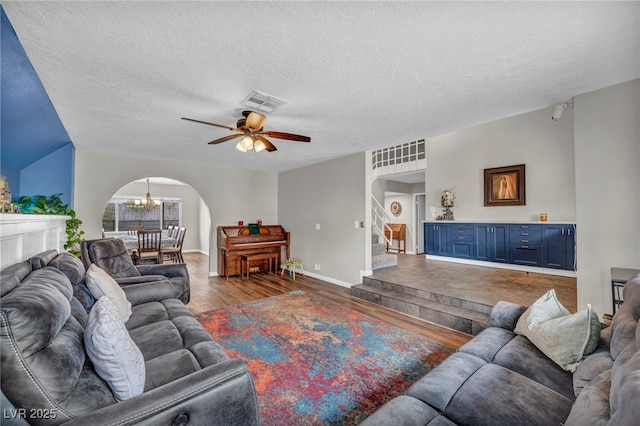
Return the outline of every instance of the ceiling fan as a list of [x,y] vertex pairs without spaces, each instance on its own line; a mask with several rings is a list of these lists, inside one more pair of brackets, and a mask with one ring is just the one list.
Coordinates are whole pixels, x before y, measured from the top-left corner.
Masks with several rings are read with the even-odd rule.
[[302,142],[311,142],[310,137],[275,131],[268,131],[262,130],[266,121],[266,117],[253,111],[243,111],[243,117],[238,120],[235,128],[228,126],[182,117],[182,119],[195,122],[227,129],[235,133],[209,142],[209,144],[217,144],[229,141],[238,138],[242,138],[235,147],[244,153],[254,148],[257,153],[264,150],[270,152],[278,150],[266,137]]

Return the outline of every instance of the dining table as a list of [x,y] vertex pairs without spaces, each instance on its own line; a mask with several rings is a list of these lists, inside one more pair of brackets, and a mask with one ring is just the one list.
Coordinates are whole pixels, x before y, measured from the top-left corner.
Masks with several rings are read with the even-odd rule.
[[[128,251],[134,251],[138,249],[138,235],[120,235],[115,237],[123,240]],[[177,245],[177,239],[173,237],[165,236],[163,235],[161,238],[161,247],[172,247]]]

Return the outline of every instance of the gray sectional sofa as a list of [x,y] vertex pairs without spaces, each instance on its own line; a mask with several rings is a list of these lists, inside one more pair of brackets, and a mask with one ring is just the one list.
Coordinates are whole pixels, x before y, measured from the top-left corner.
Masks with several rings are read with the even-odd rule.
[[143,355],[139,359],[146,374],[140,381],[144,387],[141,393],[123,400],[116,398],[113,388],[98,373],[86,349],[86,333],[104,296],[96,304],[84,283],[85,269],[81,261],[70,254],[47,251],[28,260],[8,267],[1,272],[0,286],[2,425],[104,425],[255,425],[260,423],[255,389],[245,360],[229,358],[177,297],[175,284],[167,280],[158,280],[122,286],[131,307],[130,318],[120,323]]
[[624,304],[614,316],[612,325],[601,332],[597,348],[580,362],[573,373],[565,370],[539,350],[528,338],[514,332],[520,316],[526,311],[525,307],[500,301],[492,310],[488,327],[408,389],[406,393],[391,400],[363,422],[364,426],[455,425],[542,425],[602,425],[628,426],[640,424],[640,328],[637,323],[640,316],[640,274],[626,284],[624,291]]

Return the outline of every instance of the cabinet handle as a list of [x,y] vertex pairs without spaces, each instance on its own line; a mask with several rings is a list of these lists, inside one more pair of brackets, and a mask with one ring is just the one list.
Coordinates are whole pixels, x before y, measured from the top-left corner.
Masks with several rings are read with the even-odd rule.
[[528,226],[526,225],[521,225],[521,229],[528,229]]
[[526,233],[521,233],[521,236],[527,236],[530,234]]
[[563,228],[561,231],[561,235],[564,236],[565,232],[565,231]]
[[528,243],[528,240],[521,240],[521,243]]
[[523,246],[525,245],[521,246],[521,248],[526,249],[530,248],[527,246]]
[[570,236],[571,234],[571,229],[567,229],[567,235]]

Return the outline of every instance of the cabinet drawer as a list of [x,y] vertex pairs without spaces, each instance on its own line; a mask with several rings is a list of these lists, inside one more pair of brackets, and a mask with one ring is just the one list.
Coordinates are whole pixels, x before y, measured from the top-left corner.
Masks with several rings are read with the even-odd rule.
[[510,230],[511,232],[520,231],[541,231],[542,229],[542,225],[538,224],[511,224],[510,226]]
[[537,245],[541,245],[542,241],[542,236],[540,232],[531,232],[521,231],[523,232],[513,233],[513,231],[510,235],[510,245],[520,246]]

